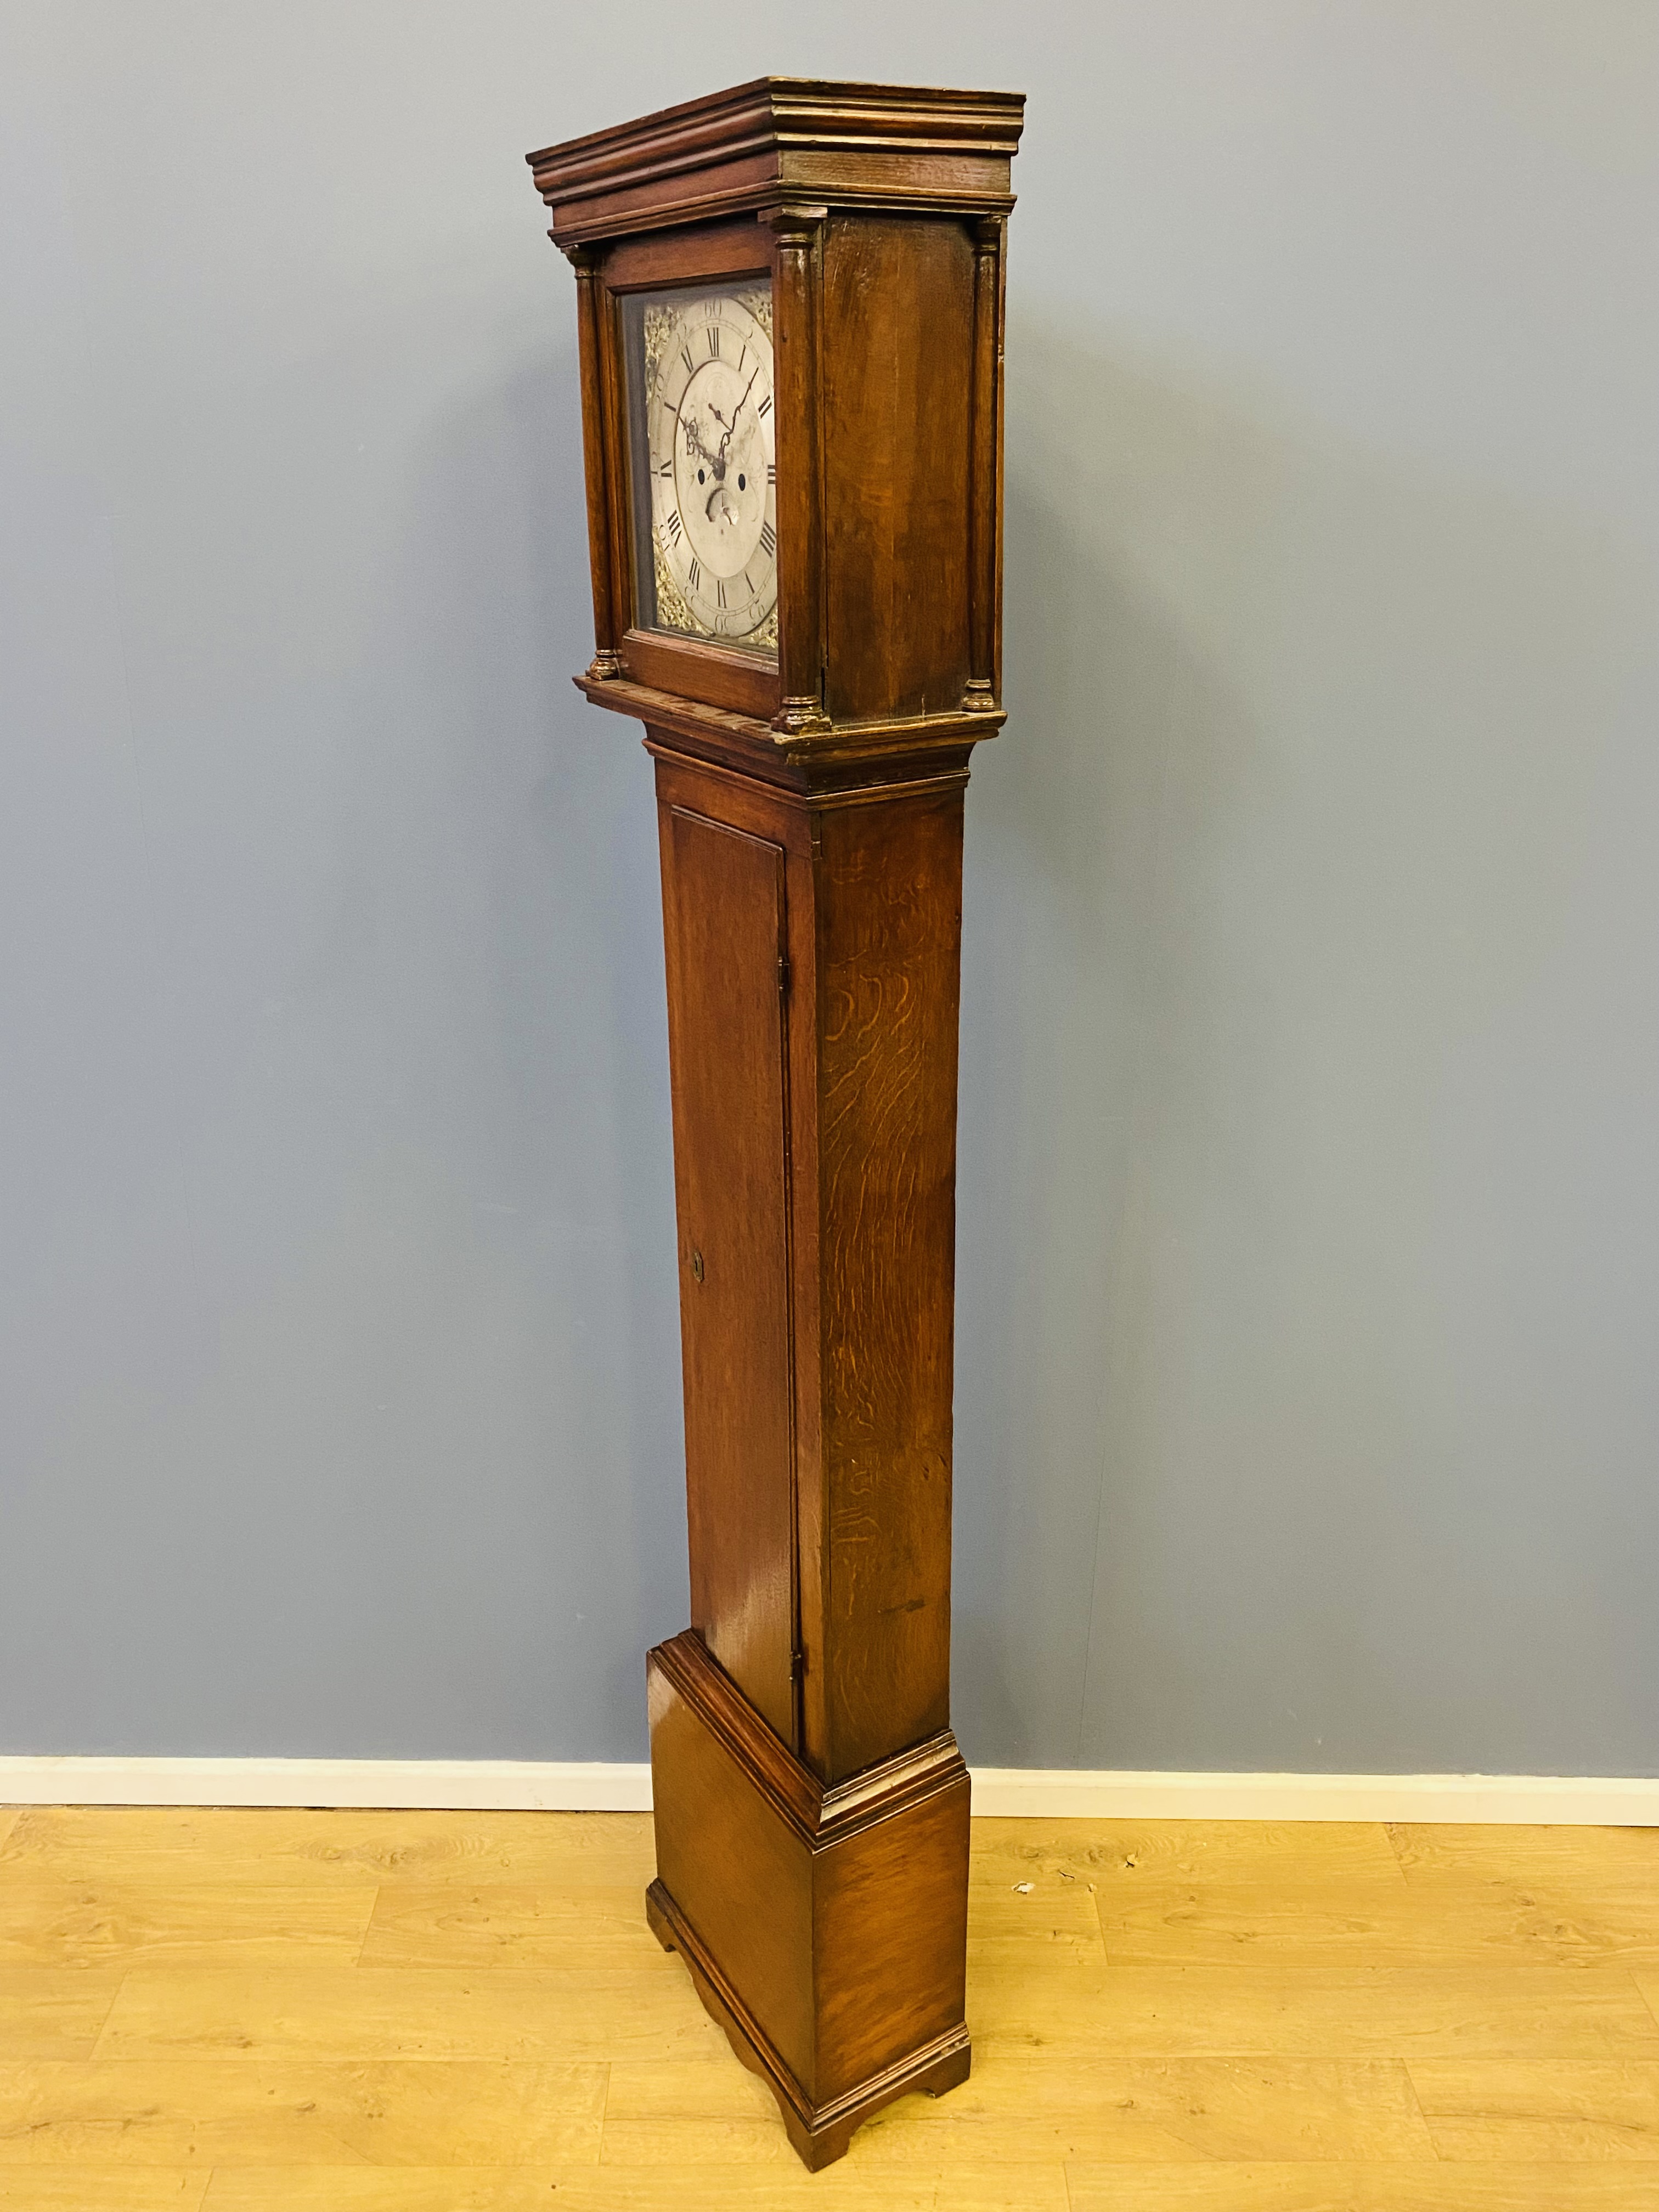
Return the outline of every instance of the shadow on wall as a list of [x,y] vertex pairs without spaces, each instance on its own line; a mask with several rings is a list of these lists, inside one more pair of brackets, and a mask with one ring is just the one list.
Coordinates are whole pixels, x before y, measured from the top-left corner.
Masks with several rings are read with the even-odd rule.
[[1659,1092],[1651,875],[1638,827],[1655,810],[1653,558],[1616,532],[1347,444],[1257,393],[1214,394],[1017,318],[1008,340],[1006,733],[978,757],[969,812],[958,1248],[957,1720],[969,1756],[985,1763],[1373,1770],[1507,1765],[1526,1771],[1650,1771],[1659,1736],[1659,1638],[1635,1563],[1659,1538],[1649,1465],[1659,1409],[1635,1314],[1659,1293],[1659,1199],[1648,1135]]

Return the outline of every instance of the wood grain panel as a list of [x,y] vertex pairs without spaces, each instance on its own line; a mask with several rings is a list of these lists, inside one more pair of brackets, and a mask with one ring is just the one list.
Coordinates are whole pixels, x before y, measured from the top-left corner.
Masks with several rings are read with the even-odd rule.
[[757,2167],[799,2171],[798,2154],[780,2124],[775,2104],[769,2112],[736,2117],[684,2114],[637,2121],[606,2115],[606,2166],[681,2173],[701,2167],[741,2170]]
[[580,2200],[562,2193],[562,2173],[534,2165],[386,2169],[354,2166],[296,2167],[219,2167],[213,2172],[206,2201],[210,2212],[539,2212]]
[[[854,2194],[847,2202],[884,2208],[913,2201],[909,2191],[919,2189],[931,2212],[955,2212],[959,2190],[998,2184],[1007,2193],[991,2201],[1022,2208],[1027,2201],[1016,2194],[1022,2184],[1049,2189],[1063,2182],[1062,2154],[1051,2151],[1047,2159],[1014,2159],[1001,2142],[988,2136],[976,2145],[950,2133],[930,2133],[925,2148],[914,2136],[884,2133],[879,2114],[855,2138],[851,2164],[826,2170],[846,2178]],[[673,2207],[678,2207],[680,2180],[738,2180],[750,2187],[761,2174],[792,2175],[800,2169],[775,2114],[769,2119],[680,2117],[648,2122],[606,2121],[603,2171],[607,2176],[631,2170],[641,2179],[653,2172],[659,2177],[665,2208],[672,2179]],[[918,2100],[929,2113],[945,2111],[950,2100]]]
[[692,1622],[727,1673],[786,1743],[797,1741],[793,1667],[795,1616],[786,1079],[783,997],[787,929],[785,855],[781,845],[671,805],[660,812],[678,1224]]
[[1554,2058],[1545,2061],[1413,2061],[1410,2075],[1436,2151],[1443,2159],[1462,2161],[1572,2161],[1621,2159],[1659,2160],[1659,2063],[1614,2063]]
[[272,2063],[258,2057],[241,2061],[185,2060],[10,2066],[0,2072],[0,2165],[167,2166],[342,2165],[355,2160],[392,2167],[491,2164],[509,2144],[516,2163],[597,2163],[607,2086],[607,2067],[467,2062]]
[[781,680],[776,667],[757,656],[707,642],[676,640],[662,633],[630,627],[623,632],[619,655],[627,675],[641,684],[693,695],[714,706],[767,719],[778,709]]
[[1360,1889],[1389,1881],[1403,1893],[1404,1879],[1382,1825],[1354,1822],[1165,1821],[1073,1819],[976,1818],[973,1823],[970,1877],[975,1885],[1000,1886],[1026,1880],[1053,1886],[1093,1883],[1103,1899],[1116,1887],[1182,1875],[1200,1880],[1254,1883],[1292,1894],[1304,1885],[1352,1881]]
[[290,1961],[304,1953],[347,1965],[356,1960],[376,1899],[374,1887],[331,1887],[301,1895],[290,1887],[227,1889],[191,1885],[160,1892],[149,1885],[40,1883],[0,1881],[0,1966],[119,1966],[165,1959],[182,1964],[228,1964],[240,1960]]
[[599,1814],[173,1808],[29,1808],[0,1852],[0,1888],[13,1882],[103,1883],[115,1876],[125,1891],[151,1884],[178,1890],[218,1885],[362,1889],[386,1880],[436,1882],[537,1881],[567,1890],[649,1878],[653,1863],[652,1820],[649,1813]]
[[0,2065],[23,2060],[80,2059],[91,2056],[121,1985],[120,1970],[68,1966],[0,1966]]
[[1659,1973],[1659,1831],[1634,1829],[1589,1831],[1567,1827],[1439,1826],[1398,1825],[1390,1831],[1410,1899],[1419,1913],[1463,1953],[1496,1944],[1517,1955],[1549,1956],[1563,1963],[1616,1960],[1645,1972]]
[[1613,1963],[1659,1969],[1659,1896],[1647,1888],[1574,1896],[1467,1878],[1406,1884],[1389,1877],[1328,1876],[1290,1887],[1269,1878],[1221,1881],[1154,1875],[1103,1878],[1095,1894],[1108,1955],[1115,1960],[1226,1964],[1246,1960],[1285,1966],[1344,1963],[1437,1966],[1496,1962],[1585,1966]]
[[[153,1923],[213,1941],[207,1915],[219,1899],[228,1962],[208,1967],[164,1954],[119,1977],[97,1967],[0,1967],[0,2204],[149,2210],[209,2203],[347,2212],[540,2203],[614,2212],[792,2212],[792,2208],[1063,2212],[1066,2173],[1076,2204],[1376,2212],[1625,2212],[1659,2207],[1659,2025],[1622,1969],[1533,1967],[1527,1935],[1466,1968],[1188,1964],[1174,1957],[1113,1967],[1076,1940],[1088,1881],[1196,1868],[1208,1888],[1307,1890],[1322,1913],[1351,1880],[1359,1922],[1377,1908],[1380,1831],[1356,1826],[1003,1821],[976,1823],[967,1986],[977,2047],[973,2076],[939,2100],[909,2096],[871,2119],[841,2165],[816,2178],[798,2172],[763,2084],[739,2069],[682,1976],[641,1957],[617,1893],[650,1864],[642,1816],[203,1813],[28,1811],[0,1862],[0,1904],[34,1901],[51,1941],[58,1894],[41,1868],[55,1851],[104,1897],[148,1893]],[[1549,1878],[1576,1918],[1596,1893],[1635,1897],[1647,1838],[1587,1831],[1477,1833],[1426,1850],[1421,1887],[1457,1893],[1497,1869],[1506,1897],[1520,1860]],[[311,1956],[280,1970],[234,1949],[248,1924],[239,1883],[259,1868],[287,1925],[337,1909],[371,1863],[383,1872],[384,1928],[447,1964],[349,1966]],[[479,1886],[481,1865],[512,1878]]]
[[749,275],[770,277],[775,257],[769,234],[751,217],[737,222],[704,226],[690,232],[653,233],[616,241],[605,249],[603,269],[605,284],[613,293]]
[[776,2103],[763,2079],[746,2069],[729,2067],[721,2060],[711,2064],[691,2060],[654,2065],[618,2061],[611,2066],[605,2106],[607,2122],[647,2123],[659,2119],[763,2119],[775,2127]]
[[[918,2163],[933,2159],[971,2166],[994,2156],[1036,2165],[1065,2156],[1133,2163],[1297,2156],[1328,2160],[1428,2157],[1433,2154],[1406,2068],[1401,2062],[1273,2059],[1123,2060],[1103,2051],[1087,2061],[977,2055],[970,2078],[943,2099],[909,2098],[874,2117],[854,2139],[854,2165]],[[659,2156],[652,2132],[672,2123],[776,2129],[770,2098],[761,2082],[741,2069],[684,2063],[672,2066],[613,2065],[606,2107],[607,2157],[620,2159],[627,2144],[644,2158]]]
[[0,2204],[29,2208],[29,2212],[198,2212],[210,2178],[208,2172],[155,2170],[137,2172],[129,2169],[84,2167],[31,2171],[26,2173],[0,2169]]
[[1067,2212],[1065,2172],[1058,2163],[1039,2169],[996,2162],[946,2177],[934,2167],[904,2176],[841,2169],[821,2176],[772,2166],[695,2166],[670,2171],[654,2163],[635,2167],[465,2170],[278,2169],[216,2171],[208,2200],[209,2212]]
[[809,1855],[803,1842],[755,1787],[746,1771],[653,1662],[649,1675],[653,1776],[660,1778],[656,1818],[659,1878],[703,1943],[711,1948],[764,2035],[807,2094],[812,2094],[816,2064]]
[[707,2055],[720,2048],[717,2034],[684,1978],[644,1969],[483,1973],[474,1971],[410,1968],[179,1969],[141,1966],[125,1975],[96,2046],[100,2060],[179,2058],[374,2060],[395,2059],[582,2062],[611,2057]]
[[392,1884],[382,1889],[360,1950],[363,1966],[586,1969],[622,1965],[660,1972],[672,1968],[645,1923],[640,1903],[642,1881],[629,1881],[564,1893],[539,1883],[464,1888],[455,1884]]
[[870,2158],[938,2152],[971,2164],[994,2144],[997,2154],[1032,2160],[1057,2157],[1139,2165],[1294,2157],[1331,2160],[1428,2157],[1432,2148],[1401,2062],[1220,2058],[1159,2060],[1121,2059],[1103,2049],[1087,2060],[1024,2059],[979,2053],[970,2080],[932,2106],[915,2103],[877,2117],[864,2131]]
[[1623,1881],[1635,1881],[1659,1895],[1659,1828],[1588,1828],[1566,1825],[1532,1826],[1395,1823],[1387,1831],[1408,1881],[1449,1875],[1522,1883],[1552,1883],[1574,1890],[1588,1886],[1601,1892]]
[[971,368],[974,353],[974,246],[966,226],[948,220],[860,216],[830,220],[823,240],[823,434],[827,601],[825,706],[833,720],[934,713],[960,706],[969,677],[969,595]]
[[1659,2057],[1659,2028],[1629,1975],[1620,1970],[1508,1967],[1498,1972],[1474,1969],[1166,1966],[1104,1966],[1092,1976],[1069,1964],[1036,1960],[1020,1970],[988,1963],[969,1984],[969,2022],[977,2046],[1018,2054],[1082,2057],[1103,2051],[1134,2056],[1498,2057]]
[[1632,2181],[1628,2171],[1541,2165],[1503,2166],[1483,2169],[1402,2162],[1326,2166],[1311,2163],[1137,2169],[1127,2185],[1121,2168],[1073,2163],[1067,2165],[1071,2212],[1659,2212],[1659,2178]]
[[1104,1945],[1094,1898],[1084,1883],[1055,1881],[1041,1888],[1024,1882],[1016,1885],[970,1882],[968,1899],[969,1942],[975,1956],[988,1961],[1004,1957],[1024,1960],[1036,1955],[1050,1962],[1059,1954],[1093,1969],[1104,1960]]
[[827,811],[820,830],[817,979],[821,1065],[818,1118],[823,1472],[827,1537],[825,1739],[820,1754],[826,1780],[848,1775],[948,1726],[956,1114],[962,826],[961,792]]
[[872,2078],[908,2053],[961,2027],[964,2008],[967,1837],[969,1790],[966,1776],[902,1816],[877,1823],[817,1855],[814,1869],[813,1953],[820,2056],[816,2094],[823,2102]]

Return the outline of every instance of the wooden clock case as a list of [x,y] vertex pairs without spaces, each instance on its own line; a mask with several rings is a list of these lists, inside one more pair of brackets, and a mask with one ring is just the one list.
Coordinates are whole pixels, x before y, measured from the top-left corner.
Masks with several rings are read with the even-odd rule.
[[[948,1716],[956,1091],[963,793],[972,745],[1000,727],[1003,262],[1019,96],[766,79],[529,156],[557,242],[575,266],[596,655],[580,684],[592,702],[641,720],[654,766],[660,829],[681,1292],[692,1626],[647,1657],[658,1869],[647,1910],[743,2057],[771,2083],[795,2148],[814,2168],[841,2154],[859,2122],[907,2090],[943,2091],[969,2072],[964,1984],[969,1782]],[[775,354],[779,646],[775,659],[636,626],[620,300],[632,290],[769,277]]]

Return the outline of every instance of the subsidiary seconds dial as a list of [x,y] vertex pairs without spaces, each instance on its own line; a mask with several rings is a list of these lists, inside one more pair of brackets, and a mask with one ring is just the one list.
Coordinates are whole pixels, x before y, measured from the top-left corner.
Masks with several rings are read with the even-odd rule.
[[648,448],[653,532],[665,562],[694,622],[707,635],[740,642],[759,629],[775,608],[777,586],[773,349],[769,333],[736,296],[709,295],[688,303],[663,338],[650,408]]

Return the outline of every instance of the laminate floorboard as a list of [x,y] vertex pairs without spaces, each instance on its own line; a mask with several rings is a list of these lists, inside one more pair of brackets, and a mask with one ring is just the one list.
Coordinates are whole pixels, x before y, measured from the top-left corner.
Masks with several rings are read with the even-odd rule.
[[643,1920],[642,1889],[653,1868],[648,1815],[0,1808],[0,2204],[92,2212],[1659,2212],[1659,1832],[1334,1824],[986,1820],[974,1823],[968,1969],[974,2074],[944,2099],[906,2098],[862,2129],[844,2160],[817,2178],[798,2166],[765,2088],[743,2069]]

